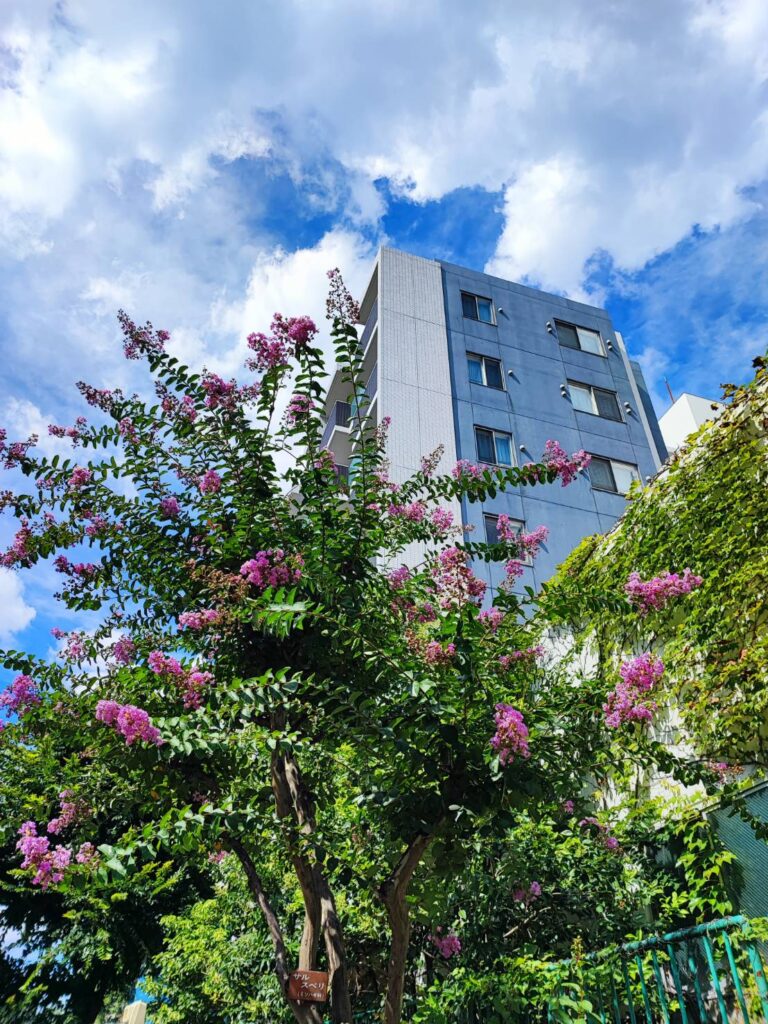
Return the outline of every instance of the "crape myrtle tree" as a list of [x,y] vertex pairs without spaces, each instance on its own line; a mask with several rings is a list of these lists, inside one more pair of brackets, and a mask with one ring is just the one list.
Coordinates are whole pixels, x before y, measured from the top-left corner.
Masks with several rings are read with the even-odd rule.
[[[350,481],[338,472],[332,453],[320,448],[325,368],[312,320],[276,315],[269,333],[249,336],[251,384],[192,372],[164,351],[168,334],[120,315],[126,357],[144,360],[154,381],[157,402],[79,384],[96,418],[50,429],[75,445],[73,459],[38,457],[33,440],[1,442],[5,466],[22,473],[25,485],[4,493],[2,504],[20,523],[3,564],[20,569],[50,558],[62,581],[59,597],[69,610],[98,613],[98,628],[57,634],[61,656],[49,661],[7,650],[2,663],[16,674],[0,698],[8,718],[0,739],[4,841],[17,847],[19,883],[69,902],[129,891],[168,864],[235,857],[271,938],[273,971],[295,1020],[320,1024],[322,1008],[287,1001],[289,973],[295,968],[328,970],[330,1019],[350,1022],[359,964],[349,961],[343,907],[372,896],[382,909],[382,1020],[400,1021],[410,936],[409,894],[415,873],[448,878],[481,834],[502,835],[521,811],[534,820],[580,792],[584,778],[608,773],[617,756],[617,724],[632,731],[631,752],[639,764],[658,752],[642,740],[642,725],[661,671],[650,654],[578,686],[561,673],[548,674],[542,652],[527,641],[529,602],[511,591],[523,562],[546,538],[543,530],[520,536],[502,518],[499,543],[489,547],[464,536],[441,501],[482,499],[506,488],[570,483],[589,458],[548,443],[541,462],[503,470],[460,462],[451,473],[437,474],[440,452],[425,456],[421,470],[399,485],[387,476],[386,425],[368,422],[354,304],[334,270],[328,306],[336,355],[354,400]],[[296,946],[286,928],[287,900],[272,869],[276,850],[302,896],[303,930]],[[471,571],[471,558],[504,561],[508,583],[483,612],[484,585]],[[413,570],[401,565],[401,552],[412,542],[422,543],[425,561]],[[605,824],[590,818],[582,827],[608,849],[613,842]],[[434,942],[455,945],[454,938],[436,930]]]

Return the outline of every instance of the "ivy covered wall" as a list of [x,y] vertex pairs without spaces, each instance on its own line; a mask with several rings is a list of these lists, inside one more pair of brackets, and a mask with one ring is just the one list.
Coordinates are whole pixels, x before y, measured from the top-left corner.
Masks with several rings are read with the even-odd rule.
[[[704,425],[647,487],[634,489],[623,517],[608,535],[589,537],[574,551],[544,591],[544,617],[557,624],[560,607],[577,594],[585,611],[580,633],[576,634],[577,646],[593,645],[602,658],[615,658],[632,644],[662,650],[667,670],[660,704],[668,706],[682,733],[692,740],[702,759],[762,774],[768,765],[768,360],[757,358],[754,378],[747,386],[723,388],[730,403],[721,417]],[[681,573],[688,567],[704,579],[702,585],[670,616],[649,615],[639,623],[628,602],[616,600],[633,570],[646,579],[668,569]]]

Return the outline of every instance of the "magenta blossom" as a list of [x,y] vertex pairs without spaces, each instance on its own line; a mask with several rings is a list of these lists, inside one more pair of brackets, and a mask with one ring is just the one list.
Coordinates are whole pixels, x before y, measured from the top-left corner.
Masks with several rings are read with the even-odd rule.
[[656,703],[649,698],[648,694],[654,690],[664,671],[663,662],[650,653],[646,653],[623,663],[620,668],[621,679],[614,690],[608,694],[607,701],[603,706],[606,725],[610,728],[616,728],[624,722],[638,722],[649,721],[657,707]]
[[578,472],[586,468],[591,460],[591,456],[582,449],[568,456],[558,442],[553,440],[548,440],[545,445],[542,461],[549,467],[555,470],[558,477],[561,481],[562,486],[568,486],[576,477]]
[[113,657],[118,664],[124,665],[128,665],[134,662],[136,655],[136,645],[130,637],[122,636],[114,644],[112,650]]
[[505,617],[504,612],[495,607],[479,613],[478,620],[493,633],[496,633],[498,629]]
[[438,507],[433,510],[430,517],[430,521],[435,528],[442,533],[448,532],[453,525],[453,513],[448,509]]
[[258,552],[240,568],[240,572],[252,586],[261,591],[271,588],[286,586],[298,581],[302,575],[303,559],[298,554],[288,555],[281,549],[271,549]]
[[455,547],[450,547],[440,552],[436,564],[432,566],[431,571],[441,607],[446,609],[455,606],[461,607],[469,602],[479,605],[485,593],[486,583],[474,575],[467,565],[466,553]]
[[518,663],[531,663],[544,654],[544,649],[541,645],[537,645],[521,650],[515,650],[509,654],[500,656],[498,660],[500,665],[504,670],[508,670]]
[[222,482],[221,478],[217,472],[209,468],[197,481],[199,489],[202,494],[211,494],[216,493],[220,490]]
[[440,955],[446,959],[448,959],[459,954],[462,948],[461,942],[456,933],[452,929],[442,935],[442,929],[439,925],[435,931],[435,933],[430,936],[430,940],[436,948]]
[[123,705],[111,700],[100,700],[97,705],[95,716],[97,720],[114,727],[124,738],[128,747],[138,740],[160,746],[165,742],[157,728],[153,726],[150,718],[145,710],[129,704]]
[[457,480],[477,478],[481,477],[483,471],[480,467],[472,463],[465,459],[459,459],[451,473]]
[[646,581],[642,580],[638,572],[631,572],[625,590],[631,604],[638,608],[640,616],[646,616],[650,611],[663,609],[667,603],[675,597],[689,593],[703,583],[702,577],[696,575],[687,567],[681,575],[667,571]]
[[426,644],[424,655],[426,662],[433,665],[446,665],[450,664],[455,655],[456,651],[455,645],[451,643],[443,645],[437,641],[431,641]]
[[77,490],[81,488],[91,481],[92,477],[92,470],[82,467],[76,467],[70,476],[68,482],[68,486],[70,490]]
[[22,870],[35,869],[35,874],[31,882],[46,890],[51,884],[56,884],[62,881],[71,861],[72,854],[69,848],[60,845],[51,850],[49,838],[38,836],[36,822],[28,821],[23,824],[19,830],[20,838],[15,847],[23,854]]
[[160,509],[163,515],[168,518],[177,518],[180,512],[180,506],[176,496],[168,496],[160,500]]
[[294,393],[289,402],[284,415],[285,423],[289,426],[294,426],[300,418],[304,417],[314,410],[315,406],[311,397],[298,393]]
[[401,518],[416,523],[421,523],[425,518],[427,511],[426,507],[421,501],[415,501],[404,505],[394,504],[390,504],[388,510],[390,516],[394,518]]
[[411,578],[411,572],[409,568],[403,565],[389,573],[388,579],[393,589],[398,590],[402,589]]
[[205,610],[181,613],[179,617],[179,625],[182,629],[186,628],[197,631],[204,629],[219,622],[222,613],[214,609],[207,609]]
[[36,682],[28,675],[20,674],[14,679],[12,683],[0,696],[0,708],[4,708],[10,714],[17,714],[22,715],[35,706],[40,705],[41,701],[38,691]]
[[500,702],[496,707],[496,712],[494,718],[496,725],[496,732],[490,742],[492,747],[499,755],[500,764],[505,765],[513,761],[516,756],[526,759],[530,757],[528,742],[529,732],[522,714],[511,706]]

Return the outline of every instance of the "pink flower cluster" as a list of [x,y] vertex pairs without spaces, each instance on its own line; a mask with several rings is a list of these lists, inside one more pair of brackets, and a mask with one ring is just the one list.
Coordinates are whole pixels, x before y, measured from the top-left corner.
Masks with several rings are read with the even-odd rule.
[[37,824],[32,821],[26,821],[19,830],[20,838],[15,847],[23,854],[22,870],[35,869],[35,874],[32,880],[34,885],[39,885],[46,890],[49,885],[61,882],[71,861],[72,853],[69,848],[59,845],[51,850],[49,838],[37,835]]
[[217,472],[209,468],[202,476],[198,478],[197,483],[201,494],[211,494],[216,493],[220,490],[222,482],[221,478]]
[[109,390],[105,389],[98,389],[82,381],[77,383],[77,387],[89,405],[100,409],[106,412],[110,412],[116,403],[123,399],[123,395],[120,389]]
[[299,581],[302,575],[303,559],[298,554],[288,555],[281,549],[271,549],[257,552],[254,557],[242,565],[240,572],[252,586],[261,591],[271,588],[286,586]]
[[7,469],[12,469],[21,463],[26,457],[29,449],[37,443],[38,439],[38,435],[31,435],[26,442],[14,442],[9,445],[7,443],[7,434],[5,430],[0,428],[0,455],[3,459],[3,466]]
[[73,633],[63,635],[66,639],[62,654],[65,659],[76,661],[80,661],[86,658],[88,653],[86,645],[86,637],[84,633],[80,632],[71,632]]
[[114,644],[112,650],[112,655],[117,663],[123,665],[128,665],[134,662],[136,655],[136,644],[130,637],[124,636],[118,639]]
[[87,420],[83,417],[78,417],[75,422],[74,426],[68,427],[51,424],[48,427],[48,434],[61,439],[66,438],[70,438],[76,446],[82,438],[84,429],[87,425]]
[[205,629],[209,626],[217,624],[220,620],[221,614],[218,610],[212,609],[205,609],[205,610],[181,613],[179,617],[179,625],[182,629],[187,628],[197,631]]
[[166,655],[157,649],[149,653],[148,662],[149,668],[157,674],[172,677],[175,683],[182,693],[183,706],[187,709],[197,709],[202,706],[203,690],[215,682],[213,673],[196,670],[189,671],[185,670],[177,659]]
[[411,578],[411,572],[409,568],[403,565],[389,573],[388,579],[393,589],[398,590],[402,589]]
[[304,348],[308,346],[317,334],[317,327],[309,317],[285,317],[275,312],[271,326],[271,336],[259,332],[250,334],[246,340],[250,349],[255,352],[255,358],[250,358],[245,365],[252,371],[267,372],[287,364],[291,355],[296,355]]
[[444,645],[437,641],[430,641],[426,645],[424,653],[424,657],[427,663],[434,665],[447,665],[451,663],[456,653],[456,647],[452,642]]
[[65,555],[58,555],[54,560],[54,567],[56,571],[66,575],[78,577],[83,580],[93,578],[98,572],[99,566],[93,563],[71,563]]
[[558,477],[561,481],[562,486],[568,486],[576,477],[578,472],[586,468],[591,460],[591,456],[582,449],[569,456],[556,440],[547,440],[541,461],[556,471]]
[[127,747],[139,740],[159,746],[165,742],[157,728],[152,725],[151,719],[145,710],[130,704],[123,705],[113,700],[100,700],[97,705],[95,715],[97,720],[113,727],[124,737]]
[[480,604],[486,590],[486,583],[474,575],[467,565],[465,553],[456,547],[450,547],[440,552],[437,562],[431,569],[441,608],[447,608],[454,606],[462,607],[469,602]]
[[614,853],[620,852],[621,848],[618,839],[611,834],[607,826],[600,822],[594,817],[587,817],[579,821],[579,827],[583,829],[587,828],[594,829],[605,849]]
[[503,655],[499,657],[499,663],[505,671],[520,663],[529,663],[533,662],[544,654],[544,648],[540,645],[536,645],[525,649],[513,651],[509,654]]
[[359,319],[359,307],[356,301],[351,296],[344,283],[339,268],[333,268],[326,273],[330,282],[329,293],[326,303],[326,316],[330,321],[338,320],[349,326],[355,325]]
[[516,756],[526,759],[530,757],[528,742],[529,732],[522,714],[507,703],[498,703],[495,708],[495,716],[496,732],[490,742],[491,746],[499,755],[500,764],[505,765],[513,761]]
[[309,414],[316,407],[311,397],[298,393],[294,393],[290,399],[284,415],[285,422],[289,426],[294,426],[299,419]]
[[477,465],[465,459],[459,459],[451,473],[457,480],[478,478],[482,476],[483,470]]
[[703,578],[695,574],[687,567],[681,575],[667,571],[644,582],[638,572],[632,572],[625,587],[625,591],[631,603],[637,608],[641,616],[647,615],[650,611],[662,609],[672,598],[689,593],[703,583]]
[[142,355],[157,356],[163,353],[165,344],[171,337],[166,330],[155,330],[149,321],[142,327],[138,327],[122,309],[118,311],[118,320],[124,337],[123,346],[124,354],[127,359],[138,359]]
[[226,858],[230,852],[224,849],[209,853],[208,858],[209,863],[220,865]]
[[522,903],[527,906],[536,901],[542,894],[542,889],[539,881],[533,881],[527,886],[520,886],[513,891],[512,898],[517,902]]
[[664,670],[663,662],[650,653],[646,653],[623,663],[620,667],[621,679],[615,690],[608,694],[607,702],[603,706],[606,725],[611,728],[616,728],[624,722],[641,721],[649,721],[658,705],[647,697],[662,677]]
[[492,633],[496,633],[506,615],[499,609],[495,607],[481,612],[478,617],[478,621],[488,628]]
[[17,714],[22,715],[35,706],[40,705],[41,701],[36,683],[29,675],[19,674],[11,684],[0,696],[0,708],[4,708],[8,714]]
[[50,820],[47,825],[47,833],[52,834],[57,834],[63,831],[82,818],[90,813],[89,809],[83,801],[75,798],[72,790],[64,790],[59,793],[60,812],[59,816]]
[[436,948],[439,954],[446,959],[448,959],[459,954],[462,948],[461,942],[457,935],[452,929],[443,934],[442,926],[438,926],[430,937],[430,940]]
[[9,549],[0,555],[0,565],[10,568],[17,564],[28,566],[32,561],[33,554],[32,541],[34,537],[34,533],[27,519],[22,518],[20,527],[16,533]]
[[77,490],[81,488],[91,481],[93,475],[91,470],[83,467],[76,467],[70,476],[68,482],[68,486],[70,490]]
[[[258,383],[246,386],[239,387],[234,379],[226,381],[219,375],[206,371],[201,382],[201,386],[206,395],[204,403],[207,408],[213,410],[220,408],[227,412],[233,412],[240,406],[255,401],[259,396],[262,387]],[[189,409],[195,410],[190,399],[186,398],[182,400],[180,413],[192,422],[196,415],[190,418]],[[184,406],[185,402],[189,402],[189,406]]]
[[426,506],[421,501],[415,501],[403,505],[392,503],[389,505],[388,512],[392,518],[399,518],[416,523],[420,523],[425,519],[427,512]]
[[161,499],[160,504],[160,509],[163,515],[168,518],[177,518],[180,512],[180,506],[178,500],[175,496],[168,496]]
[[156,392],[161,401],[161,407],[165,416],[174,417],[192,423],[198,416],[193,397],[185,394],[180,400],[168,390],[166,386],[160,383],[155,383]]
[[452,528],[454,522],[453,514],[450,510],[442,507],[435,508],[430,516],[430,521],[435,528],[443,534]]
[[517,579],[523,575],[525,566],[524,563],[517,559],[513,559],[505,563],[505,578],[501,585],[502,589],[507,590],[512,587]]

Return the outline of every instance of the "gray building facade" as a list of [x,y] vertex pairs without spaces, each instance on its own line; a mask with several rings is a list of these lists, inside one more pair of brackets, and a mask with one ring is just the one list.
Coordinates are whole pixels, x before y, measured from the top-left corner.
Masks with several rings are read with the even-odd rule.
[[[583,448],[593,456],[591,467],[567,488],[555,485],[515,488],[486,501],[453,508],[477,539],[493,539],[495,518],[504,512],[528,531],[544,524],[550,536],[533,565],[527,567],[517,587],[541,585],[585,535],[606,531],[621,514],[630,481],[654,475],[667,454],[640,368],[629,359],[624,343],[604,310],[464,268],[383,247],[379,253],[361,308],[362,336],[372,418],[391,417],[389,452],[392,479],[399,481],[418,469],[421,457],[442,444],[446,447],[440,471],[450,471],[459,458],[481,465],[515,465],[539,460],[548,439],[557,440],[568,453]],[[348,448],[343,386],[337,374],[329,388],[326,442],[342,465]],[[503,566],[479,564],[474,567],[494,591],[503,580]],[[424,554],[416,544],[405,559],[416,564]]]

